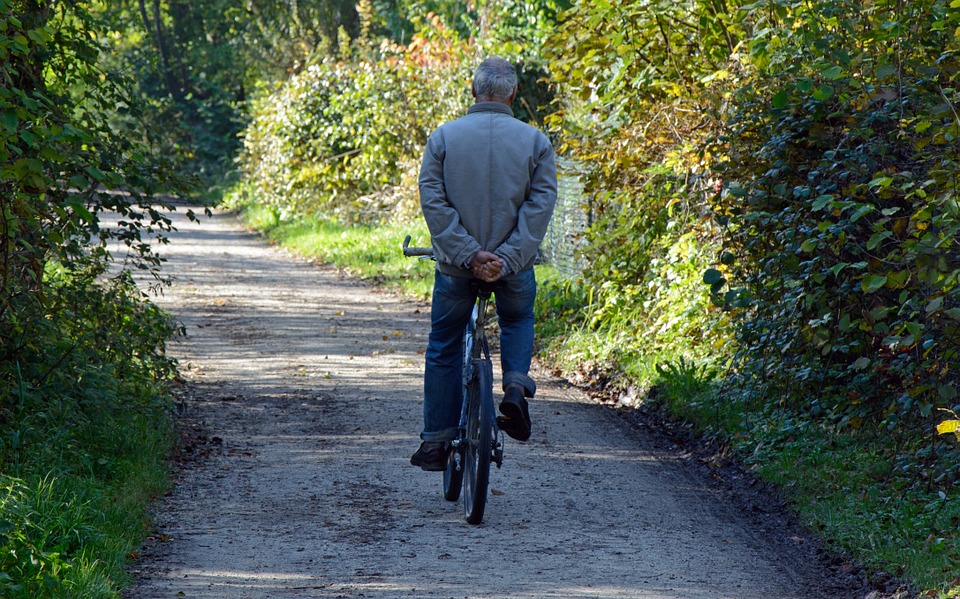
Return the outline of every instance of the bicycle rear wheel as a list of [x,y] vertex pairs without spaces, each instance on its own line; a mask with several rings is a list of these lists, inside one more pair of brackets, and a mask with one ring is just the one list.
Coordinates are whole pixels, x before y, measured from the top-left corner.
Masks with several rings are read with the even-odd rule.
[[[446,500],[451,501],[457,501],[460,496],[463,480],[463,468],[462,451],[458,448],[451,448],[448,453],[446,466],[443,477],[443,495]],[[459,467],[457,463],[457,457],[461,457]]]
[[463,479],[465,516],[468,523],[479,524],[482,520],[486,503],[492,449],[494,413],[493,409],[492,386],[493,382],[491,361],[487,360],[479,360],[474,371],[474,376],[468,386],[466,433],[464,441]]

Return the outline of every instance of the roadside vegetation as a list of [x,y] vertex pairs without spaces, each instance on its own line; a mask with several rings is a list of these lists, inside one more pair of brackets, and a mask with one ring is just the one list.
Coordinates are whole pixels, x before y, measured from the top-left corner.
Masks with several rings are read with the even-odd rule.
[[[163,284],[156,249],[169,225],[154,193],[180,194],[234,208],[273,240],[352,274],[424,298],[430,293],[431,265],[399,255],[405,234],[422,246],[429,240],[419,217],[416,184],[421,148],[431,130],[468,107],[470,74],[479,58],[496,53],[516,63],[522,81],[515,116],[549,133],[582,192],[582,226],[562,230],[579,269],[539,266],[540,355],[570,379],[621,405],[657,409],[694,425],[737,461],[774,483],[829,548],[867,567],[878,584],[895,578],[932,597],[960,594],[958,350],[960,346],[958,155],[960,151],[960,2],[953,0],[568,1],[324,0],[289,2],[0,2],[0,396],[0,595],[16,597],[116,597],[127,561],[147,531],[146,503],[167,484],[164,463],[176,436],[168,388],[177,371],[163,349],[178,328],[142,294],[148,283]],[[107,227],[107,216],[118,213],[121,226]]]
[[144,536],[148,502],[167,486],[167,460],[174,436],[169,385],[176,368],[163,349],[177,326],[145,300],[131,273],[143,273],[148,284],[159,284],[152,243],[170,227],[163,209],[156,207],[149,194],[161,189],[175,193],[184,183],[137,125],[141,113],[129,102],[125,80],[103,69],[94,33],[100,27],[94,15],[74,3],[40,3],[0,0],[0,223],[0,597],[113,597],[126,578],[125,566]]

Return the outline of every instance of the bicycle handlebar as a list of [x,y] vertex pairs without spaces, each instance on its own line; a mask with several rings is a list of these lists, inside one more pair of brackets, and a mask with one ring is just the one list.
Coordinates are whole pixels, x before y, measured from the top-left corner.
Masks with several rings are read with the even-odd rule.
[[432,258],[434,258],[433,250],[432,247],[410,247],[409,244],[411,240],[411,236],[407,235],[404,240],[403,245],[403,252],[404,256],[412,257],[417,256]]

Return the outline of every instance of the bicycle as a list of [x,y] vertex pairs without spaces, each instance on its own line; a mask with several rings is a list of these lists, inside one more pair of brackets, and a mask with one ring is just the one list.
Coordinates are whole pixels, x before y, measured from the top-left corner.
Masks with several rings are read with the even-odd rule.
[[[450,442],[446,466],[443,477],[443,497],[450,502],[459,500],[462,489],[465,520],[474,525],[482,523],[486,504],[491,461],[500,469],[502,465],[505,435],[497,427],[493,397],[493,373],[488,341],[486,337],[487,308],[492,292],[490,287],[480,281],[475,281],[477,302],[464,332],[462,346],[463,358],[462,386],[463,390],[461,414],[456,438]],[[436,259],[431,248],[409,247],[411,238],[408,234],[403,243],[403,255],[425,259]]]

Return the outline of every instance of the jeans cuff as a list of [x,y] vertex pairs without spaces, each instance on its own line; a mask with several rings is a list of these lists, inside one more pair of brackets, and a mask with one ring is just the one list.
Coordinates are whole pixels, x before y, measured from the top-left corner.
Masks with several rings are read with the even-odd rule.
[[457,426],[439,431],[428,432],[424,431],[420,435],[421,440],[425,442],[430,442],[451,441],[455,439],[457,435]]
[[505,390],[509,384],[520,384],[524,389],[524,396],[531,399],[535,394],[536,390],[536,384],[533,379],[527,375],[517,371],[505,372],[503,376],[503,389]]

